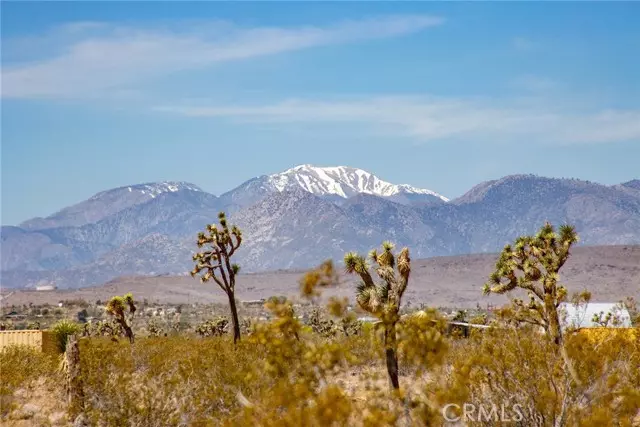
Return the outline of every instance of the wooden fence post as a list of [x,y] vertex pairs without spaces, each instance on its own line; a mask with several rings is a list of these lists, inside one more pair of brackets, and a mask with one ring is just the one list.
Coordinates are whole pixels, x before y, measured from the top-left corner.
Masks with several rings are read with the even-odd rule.
[[82,378],[81,373],[79,343],[76,334],[69,336],[66,347],[65,355],[67,382],[68,404],[68,412],[70,420],[74,420],[80,415],[84,413],[84,395]]

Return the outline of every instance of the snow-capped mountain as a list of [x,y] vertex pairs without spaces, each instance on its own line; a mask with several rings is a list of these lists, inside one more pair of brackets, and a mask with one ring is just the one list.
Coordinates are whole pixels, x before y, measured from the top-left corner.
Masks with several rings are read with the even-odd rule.
[[[94,223],[128,208],[145,203],[162,194],[183,192],[205,194],[198,186],[187,182],[167,181],[163,182],[147,183],[120,187],[100,192],[86,200],[63,209],[45,218],[33,218],[18,225],[23,229],[36,230],[59,227],[78,226]],[[216,198],[212,195],[207,195],[211,198]]]
[[191,255],[197,248],[195,237],[208,223],[215,222],[220,209],[229,213],[229,221],[243,229],[243,244],[236,259],[246,272],[283,268],[306,268],[329,258],[340,259],[345,252],[353,250],[363,253],[388,239],[400,246],[410,246],[414,258],[496,251],[519,235],[533,233],[547,220],[555,224],[569,223],[576,226],[582,245],[640,244],[640,188],[638,179],[612,186],[577,180],[548,178],[529,175],[509,176],[477,185],[464,195],[451,201],[432,191],[388,183],[365,171],[356,168],[301,165],[277,174],[257,177],[218,197],[186,182],[162,182],[125,186],[103,192],[45,218],[35,218],[17,226],[3,226],[0,231],[0,287],[28,287],[44,281],[67,287],[96,285],[121,275],[182,274],[193,267]]
[[279,173],[257,177],[244,183],[240,186],[221,196],[222,203],[234,210],[251,205],[270,194],[300,188],[314,195],[334,200],[345,199],[361,194],[368,194],[389,199],[398,203],[409,205],[417,205],[449,202],[447,198],[431,190],[419,188],[406,184],[393,184],[383,180],[371,173],[361,169],[346,166],[326,167],[320,167],[309,164],[303,164]]
[[319,196],[336,195],[346,198],[362,193],[384,197],[388,197],[403,193],[429,195],[439,198],[447,203],[447,198],[431,190],[418,188],[405,184],[396,185],[382,180],[371,173],[357,168],[343,166],[333,167],[318,167],[308,164],[294,167],[283,172],[268,176],[268,182],[280,192],[293,186],[298,186],[311,193]]
[[[160,194],[168,192],[175,192],[185,190],[202,192],[203,190],[197,186],[188,182],[174,181],[166,181],[162,182],[140,184],[126,187],[127,191],[130,192],[140,192],[141,194],[145,194],[152,198]],[[99,193],[92,197],[90,200],[99,198],[110,191],[114,191],[113,189],[108,191]],[[115,190],[123,190],[125,187],[121,187]]]

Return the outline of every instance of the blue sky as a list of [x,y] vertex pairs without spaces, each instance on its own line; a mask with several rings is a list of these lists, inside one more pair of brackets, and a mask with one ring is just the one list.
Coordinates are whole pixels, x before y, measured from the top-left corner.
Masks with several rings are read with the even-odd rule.
[[396,2],[231,3],[193,2],[2,2],[2,224],[15,224],[34,216],[45,216],[107,188],[152,181],[183,179],[218,195],[254,176],[277,172],[302,163],[355,166],[371,171],[384,180],[429,188],[453,199],[481,181],[516,173],[581,178],[610,185],[640,177],[640,3]]

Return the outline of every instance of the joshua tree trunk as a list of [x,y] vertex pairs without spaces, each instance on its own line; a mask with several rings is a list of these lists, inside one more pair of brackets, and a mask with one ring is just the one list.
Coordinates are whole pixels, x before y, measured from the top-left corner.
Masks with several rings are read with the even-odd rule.
[[385,349],[387,369],[392,388],[399,389],[398,367],[395,323],[385,325]]
[[124,324],[123,327],[125,334],[125,335],[129,340],[132,345],[134,342],[134,334],[132,328],[128,324]]
[[575,369],[573,361],[567,353],[562,329],[561,329],[558,311],[555,305],[551,300],[549,294],[545,299],[545,309],[548,320],[548,329],[547,333],[549,334],[560,353],[567,369],[570,375],[577,385],[581,385],[581,381]]
[[235,299],[233,291],[228,293],[229,304],[231,312],[232,320],[233,333],[234,343],[235,345],[241,338],[240,331],[240,327]]
[[562,345],[563,343],[562,331],[560,325],[559,315],[553,299],[551,293],[546,293],[544,301],[544,309],[546,313],[548,321],[548,332],[551,337],[556,345]]

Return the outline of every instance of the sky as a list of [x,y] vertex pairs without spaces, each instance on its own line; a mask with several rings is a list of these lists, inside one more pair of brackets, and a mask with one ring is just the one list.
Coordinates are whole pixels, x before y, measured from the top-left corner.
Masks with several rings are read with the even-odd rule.
[[166,2],[5,2],[1,3],[1,108],[2,224],[17,224],[34,216],[46,216],[103,190],[138,183],[170,180],[191,182],[218,195],[255,176],[279,172],[300,164],[357,166],[393,183],[407,183],[455,198],[482,181],[520,173],[583,179],[609,185],[640,178],[640,2]]

